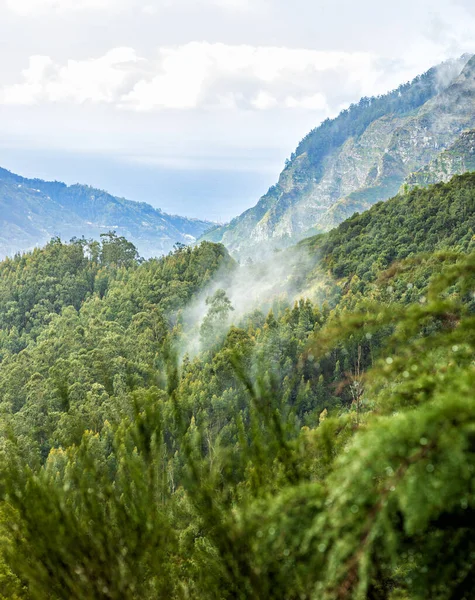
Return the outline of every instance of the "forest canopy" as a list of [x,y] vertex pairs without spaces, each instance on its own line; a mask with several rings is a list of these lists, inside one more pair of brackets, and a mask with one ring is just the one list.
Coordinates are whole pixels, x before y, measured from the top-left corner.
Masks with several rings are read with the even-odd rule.
[[[164,258],[142,261],[131,243],[111,233],[98,242],[53,239],[45,248],[0,263],[0,598],[21,600],[190,598],[456,600],[475,598],[475,539],[471,525],[475,512],[474,250],[475,175],[464,175],[449,183],[402,195],[350,219],[330,233],[307,240],[276,258],[301,257],[291,275],[293,297],[280,295],[245,314],[235,309],[229,283],[242,268],[256,279],[261,265],[238,266],[222,245],[205,242],[193,248],[179,245]],[[202,297],[205,310],[192,321],[188,307]]]

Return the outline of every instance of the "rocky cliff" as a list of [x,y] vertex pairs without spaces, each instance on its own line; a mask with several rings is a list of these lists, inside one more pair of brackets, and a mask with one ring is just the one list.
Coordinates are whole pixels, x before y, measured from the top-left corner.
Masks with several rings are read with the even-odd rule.
[[460,137],[448,148],[444,150],[429,163],[406,178],[403,189],[410,189],[417,186],[421,187],[440,182],[447,182],[455,175],[462,174],[469,171],[475,171],[475,130],[470,130],[462,133]]
[[326,121],[302,140],[274,186],[263,196],[255,207],[247,211],[227,225],[210,231],[205,238],[223,242],[237,257],[253,256],[263,251],[283,247],[312,233],[328,230],[346,218],[396,194],[407,177],[427,165],[458,139],[463,131],[475,127],[475,57],[465,56],[442,64],[384,96],[376,98],[364,98],[334,119]]

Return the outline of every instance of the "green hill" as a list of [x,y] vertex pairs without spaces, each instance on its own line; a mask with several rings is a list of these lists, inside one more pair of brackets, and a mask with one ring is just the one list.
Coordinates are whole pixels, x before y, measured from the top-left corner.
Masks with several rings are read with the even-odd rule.
[[467,252],[473,249],[475,230],[475,173],[468,173],[453,177],[448,184],[436,184],[424,189],[416,189],[376,205],[364,213],[354,215],[330,232],[305,239],[297,248],[306,249],[316,257],[321,272],[329,270],[336,278],[356,276],[367,281],[396,261],[400,261],[418,254],[446,250],[458,252]]

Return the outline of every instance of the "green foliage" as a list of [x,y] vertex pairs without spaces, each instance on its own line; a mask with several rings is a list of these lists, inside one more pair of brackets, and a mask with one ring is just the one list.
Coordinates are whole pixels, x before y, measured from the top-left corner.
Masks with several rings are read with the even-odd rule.
[[31,254],[19,255],[0,263],[0,318],[1,352],[17,352],[27,344],[30,338],[34,339],[55,314],[59,313],[64,306],[72,306],[79,309],[83,301],[95,291],[98,281],[101,277],[100,265],[97,261],[88,259],[87,254],[93,251],[93,243],[80,240],[68,245],[55,238],[42,250],[35,250]]
[[[0,381],[0,407],[19,439],[28,449],[32,459],[38,453],[45,459],[52,446],[79,443],[84,429],[99,431],[106,419],[115,420],[120,417],[121,400],[126,392],[156,385],[163,381],[161,353],[167,340],[175,335],[173,328],[177,321],[179,312],[208,281],[218,269],[232,269],[233,263],[222,246],[205,243],[196,249],[182,248],[165,258],[119,268],[112,264],[102,265],[87,257],[88,253],[79,242],[68,246],[55,241],[42,252],[38,251],[12,261],[8,260],[2,265],[7,274],[4,287],[7,305],[11,296],[20,298],[17,314],[22,314],[22,321],[12,321],[9,313],[5,313],[0,349],[3,356]],[[71,252],[80,265],[73,278],[67,259]],[[39,313],[37,307],[48,305],[45,318],[32,320],[30,315]],[[71,296],[78,289],[82,292],[76,303],[71,301]],[[81,285],[86,276],[89,280],[89,287]],[[62,271],[57,261],[63,263]]]
[[[206,243],[194,248],[178,246],[168,257],[139,263],[128,242],[112,235],[105,240],[106,249],[80,240],[66,246],[56,239],[44,249],[0,264],[2,334],[0,340],[0,597],[25,600],[195,598],[439,600],[475,599],[475,546],[471,524],[475,510],[474,290],[475,254],[471,252],[471,210],[474,189],[471,175],[427,191],[417,191],[352,219],[333,232],[300,246],[317,252],[321,265],[299,282],[306,287],[312,279],[330,302],[318,304],[303,298],[290,304],[277,299],[268,313],[236,314],[224,288],[237,267],[222,246]],[[224,284],[207,300],[207,314],[195,324],[185,312],[191,303],[217,289],[217,278]],[[184,355],[189,340],[201,332],[204,348]],[[412,240],[405,255],[397,230]],[[33,317],[44,304],[48,317]],[[397,261],[385,253],[393,245]]]
[[128,266],[135,264],[139,257],[136,247],[122,236],[117,236],[115,232],[110,232],[105,234],[101,234],[102,241],[101,256],[100,254],[101,263],[105,265],[113,265],[117,267]]
[[475,214],[475,174],[468,173],[461,176],[456,176],[448,184],[438,184],[425,189],[416,189],[376,205],[366,212],[355,215],[328,233],[309,238],[286,252],[307,252],[311,257],[305,276],[309,287],[321,302],[328,301],[333,308],[337,303],[353,310],[362,298],[389,301],[417,302],[424,299],[429,278],[445,264],[457,259],[456,252],[469,252],[474,250]]
[[425,252],[447,249],[466,252],[472,250],[475,221],[475,174],[469,173],[454,178],[447,184],[438,184],[425,189],[416,189],[403,196],[398,196],[386,202],[380,202],[365,213],[355,215],[327,234],[307,239],[300,246],[309,248],[323,258],[322,269],[327,268],[338,278],[355,274],[363,280],[373,279],[377,273],[388,267],[394,262]]

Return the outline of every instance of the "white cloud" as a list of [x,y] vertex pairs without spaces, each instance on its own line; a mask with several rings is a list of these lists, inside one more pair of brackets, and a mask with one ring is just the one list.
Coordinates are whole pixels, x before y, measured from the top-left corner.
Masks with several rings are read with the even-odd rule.
[[164,108],[191,109],[198,105],[201,92],[209,71],[207,61],[197,54],[200,44],[188,44],[178,49],[163,48],[159,52],[159,57],[155,66],[156,74],[149,79],[144,79],[136,83],[129,93],[122,98],[122,106],[139,110],[148,110]]
[[152,57],[139,57],[134,48],[124,47],[114,48],[102,56],[85,60],[69,60],[61,64],[46,56],[31,56],[28,67],[21,73],[21,81],[0,88],[0,103],[25,105],[62,102],[75,105],[84,103],[107,104],[120,109],[140,112],[157,111],[166,109],[189,110],[200,108],[240,109],[266,111],[279,108],[316,111],[326,117],[335,106],[360,96],[384,92],[388,87],[388,77],[395,76],[385,72],[378,57],[368,53],[332,52],[269,46],[233,45],[219,43],[191,42],[183,45],[163,47]]
[[255,9],[259,3],[259,0],[201,0],[202,4],[208,4],[227,11],[232,11],[245,12],[251,11]]
[[271,108],[273,108],[278,105],[277,99],[266,91],[260,91],[255,99],[251,100],[251,104],[256,108],[261,110],[265,110]]
[[327,105],[324,94],[325,81],[328,76],[343,78],[363,93],[374,89],[381,74],[374,56],[364,53],[341,53],[279,47],[265,47],[245,45],[229,45],[218,43],[192,42],[185,45],[160,49],[154,68],[157,72],[152,77],[140,80],[119,102],[122,107],[142,111],[166,108],[192,109],[202,106],[238,106],[263,110],[279,107],[326,110]]
[[290,108],[302,108],[312,110],[323,110],[328,111],[329,109],[326,98],[323,94],[317,93],[312,95],[296,98],[292,96],[287,97],[286,102],[286,106]]
[[76,104],[81,104],[87,101],[98,103],[111,103],[117,100],[124,85],[129,79],[133,79],[136,75],[139,61],[134,50],[130,48],[125,47],[113,49],[100,58],[80,61],[70,60],[63,66],[54,63],[50,57],[44,56],[30,56],[29,67],[22,72],[24,82],[5,87],[0,94],[0,100],[5,104],[17,104],[30,105],[45,102],[70,102]]
[[160,10],[158,6],[153,4],[145,4],[142,8],[142,12],[147,15],[151,15],[152,16],[158,14]]

